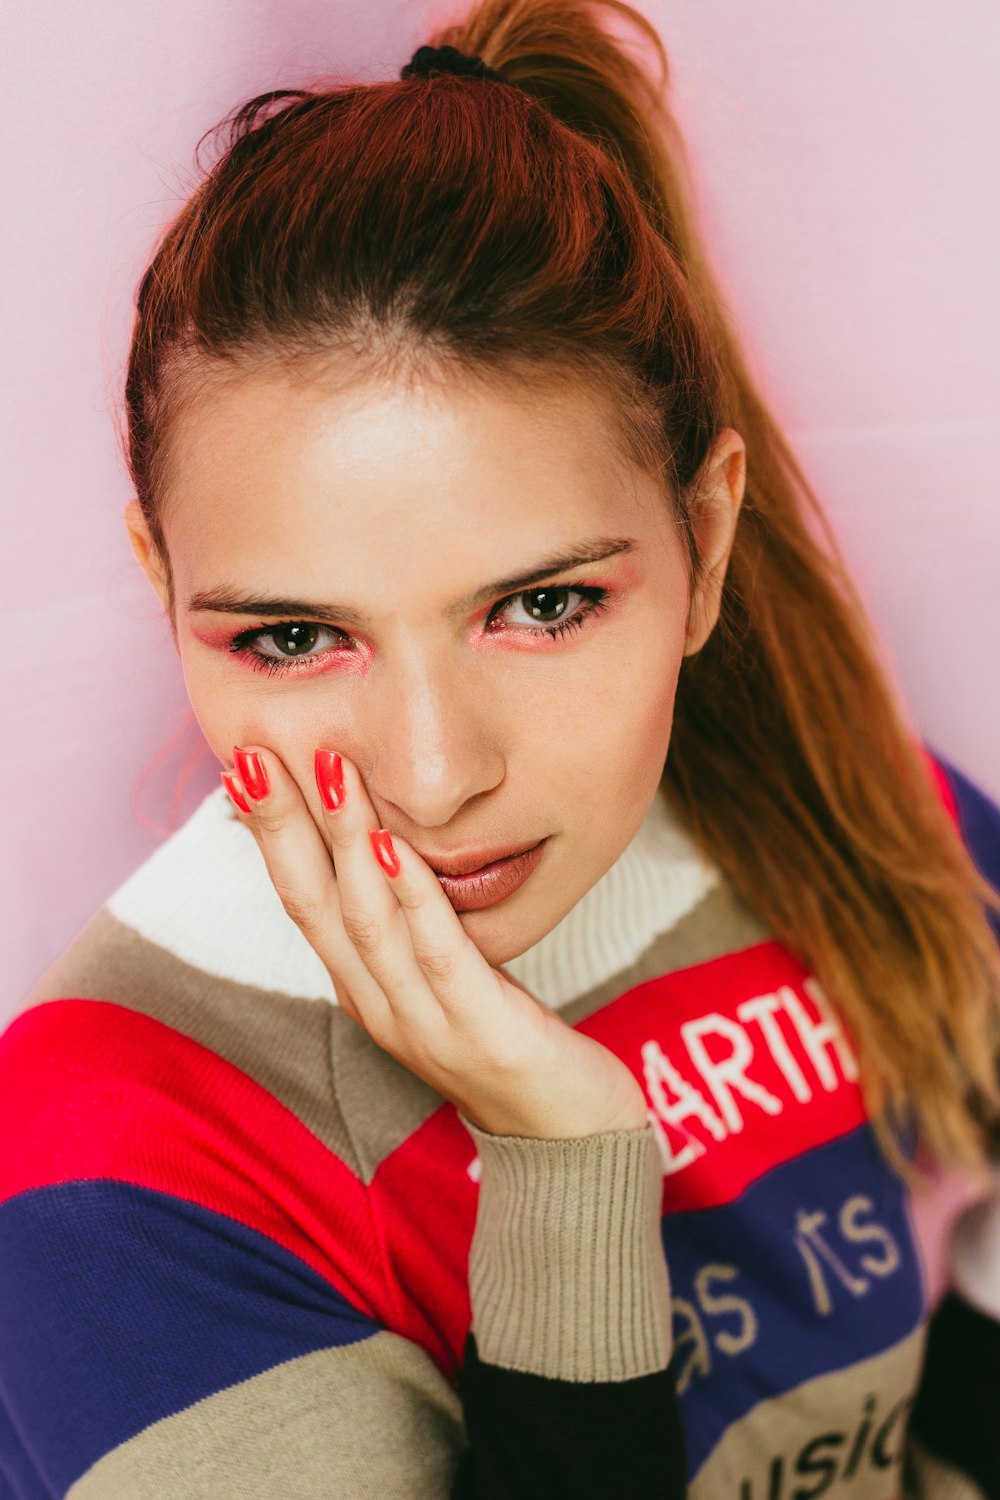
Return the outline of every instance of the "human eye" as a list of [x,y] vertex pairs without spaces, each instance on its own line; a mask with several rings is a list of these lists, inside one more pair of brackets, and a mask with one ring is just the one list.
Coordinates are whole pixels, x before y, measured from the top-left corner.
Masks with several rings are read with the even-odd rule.
[[[547,635],[554,638],[582,628],[591,616],[608,607],[606,601],[611,590],[597,586],[546,585],[525,590],[501,600],[490,613],[489,624],[512,604],[525,600],[543,601],[530,606],[527,611],[535,621],[562,608],[562,596],[575,594],[584,601],[583,606],[552,624],[545,624],[539,629],[517,626],[514,632],[530,635]],[[502,634],[509,629],[505,624]]]
[[[229,641],[227,651],[253,668],[271,675],[284,673],[314,664],[325,655],[333,655],[333,651],[314,652],[310,649],[320,635],[336,636],[343,640],[347,638],[343,632],[315,622],[292,620],[240,632]],[[277,655],[259,649],[257,643],[269,639],[283,641],[290,653]]]

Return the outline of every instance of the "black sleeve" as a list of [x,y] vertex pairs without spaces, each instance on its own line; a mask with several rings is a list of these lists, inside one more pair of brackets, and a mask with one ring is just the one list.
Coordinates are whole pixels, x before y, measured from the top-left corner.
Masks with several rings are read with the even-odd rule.
[[686,1492],[684,1448],[672,1367],[623,1382],[578,1383],[555,1380],[481,1363],[472,1333],[467,1339],[460,1391],[471,1446],[463,1455],[449,1500],[609,1500],[682,1500]]
[[935,1456],[973,1479],[988,1497],[1000,1497],[1000,1323],[951,1292],[944,1297],[930,1323],[922,1376],[910,1422],[910,1430]]

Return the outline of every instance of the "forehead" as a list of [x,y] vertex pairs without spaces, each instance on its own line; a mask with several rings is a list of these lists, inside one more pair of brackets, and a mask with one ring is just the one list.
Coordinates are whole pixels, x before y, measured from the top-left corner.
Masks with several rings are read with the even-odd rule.
[[379,559],[402,575],[415,555],[474,580],[484,564],[520,566],[529,552],[555,551],[600,528],[620,533],[624,524],[655,526],[665,505],[652,480],[625,455],[611,398],[581,379],[469,381],[461,377],[353,382],[339,376],[271,368],[235,378],[202,378],[179,410],[171,435],[163,525],[174,572],[203,587],[230,580],[273,585],[275,572],[287,572],[289,586],[301,586],[301,572],[331,572],[348,584],[352,572]]

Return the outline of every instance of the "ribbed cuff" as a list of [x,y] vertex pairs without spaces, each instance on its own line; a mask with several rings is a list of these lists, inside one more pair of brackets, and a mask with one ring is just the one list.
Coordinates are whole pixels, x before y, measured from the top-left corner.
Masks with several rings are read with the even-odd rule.
[[482,1169],[477,1219],[468,1263],[473,1328],[481,1360],[510,1369],[575,1382],[625,1381],[667,1368],[671,1353],[671,1314],[669,1278],[661,1240],[662,1165],[651,1127],[559,1140],[498,1136],[480,1130],[459,1113],[479,1152]]

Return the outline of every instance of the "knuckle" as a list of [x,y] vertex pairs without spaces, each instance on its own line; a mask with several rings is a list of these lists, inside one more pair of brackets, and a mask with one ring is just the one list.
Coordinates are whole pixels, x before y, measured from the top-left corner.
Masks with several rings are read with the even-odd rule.
[[360,1009],[352,995],[343,984],[335,983],[335,997],[338,1008],[351,1019],[360,1023],[361,1019]]
[[342,916],[345,933],[357,949],[363,953],[372,953],[381,946],[382,938],[381,928],[377,920],[368,912],[342,907]]
[[279,808],[268,803],[267,805],[255,805],[254,810],[254,820],[257,828],[264,834],[278,836],[285,832],[288,822],[288,815]]
[[417,962],[422,970],[432,979],[445,983],[454,977],[457,966],[457,958],[453,948],[429,944],[425,942],[415,943],[413,951]]
[[348,850],[355,841],[357,835],[351,827],[342,821],[340,813],[327,811],[324,825],[329,845],[334,849]]
[[275,883],[275,888],[286,914],[306,933],[319,929],[321,917],[320,905],[314,897],[299,889]]

